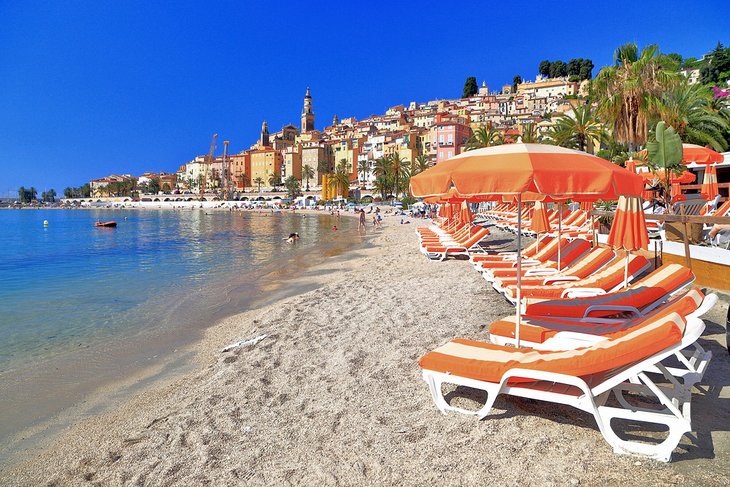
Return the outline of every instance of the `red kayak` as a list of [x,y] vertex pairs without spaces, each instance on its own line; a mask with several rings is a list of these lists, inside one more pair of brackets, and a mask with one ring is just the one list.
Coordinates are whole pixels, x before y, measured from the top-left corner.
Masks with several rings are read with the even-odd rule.
[[115,221],[107,221],[105,222],[97,221],[95,224],[96,227],[115,227],[117,226],[117,222]]

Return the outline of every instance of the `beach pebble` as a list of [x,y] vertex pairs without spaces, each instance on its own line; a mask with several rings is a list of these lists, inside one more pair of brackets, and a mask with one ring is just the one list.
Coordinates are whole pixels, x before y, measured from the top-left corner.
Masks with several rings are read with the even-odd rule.
[[243,426],[243,431],[246,432],[250,432],[252,429],[252,427],[250,426],[245,426],[244,428]]
[[578,485],[580,484],[580,480],[576,478],[571,478],[569,481],[570,484],[573,485]]
[[633,464],[636,466],[641,466],[642,464],[642,462],[641,461],[637,461]]

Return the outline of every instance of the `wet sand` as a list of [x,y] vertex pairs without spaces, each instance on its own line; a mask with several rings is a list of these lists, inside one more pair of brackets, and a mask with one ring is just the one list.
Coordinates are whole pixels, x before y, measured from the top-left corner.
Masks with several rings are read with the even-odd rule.
[[[692,402],[694,432],[684,437],[669,464],[614,454],[599,432],[591,415],[566,407],[513,398],[499,398],[492,415],[483,421],[457,414],[441,415],[433,404],[416,362],[427,351],[456,336],[485,340],[487,323],[511,313],[512,307],[491,290],[467,262],[455,260],[431,264],[416,249],[415,225],[398,225],[399,217],[385,217],[383,230],[372,230],[372,246],[331,258],[303,273],[293,281],[307,291],[227,319],[209,329],[203,340],[189,350],[197,355],[196,369],[183,376],[165,381],[99,415],[81,420],[67,428],[55,443],[22,464],[0,472],[5,485],[203,485],[312,485],[446,484],[451,485],[672,485],[676,484],[727,485],[730,474],[730,362],[725,346],[724,318],[728,305],[719,305],[709,314],[702,344],[714,352],[713,362]],[[220,352],[227,344],[266,335],[258,344]],[[510,246],[510,240],[495,232],[492,238]],[[476,401],[466,400],[464,405],[475,407]]]

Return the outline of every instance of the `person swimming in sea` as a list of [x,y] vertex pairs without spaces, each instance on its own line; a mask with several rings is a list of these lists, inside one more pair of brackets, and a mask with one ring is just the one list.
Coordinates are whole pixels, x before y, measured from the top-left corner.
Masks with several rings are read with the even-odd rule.
[[285,240],[289,243],[293,243],[299,240],[300,238],[298,234],[299,233],[291,233]]

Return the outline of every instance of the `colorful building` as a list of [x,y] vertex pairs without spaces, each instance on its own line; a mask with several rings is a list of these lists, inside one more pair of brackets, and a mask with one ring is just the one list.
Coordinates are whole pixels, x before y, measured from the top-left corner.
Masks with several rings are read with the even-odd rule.
[[446,113],[439,113],[435,118],[434,124],[431,129],[431,150],[437,164],[454,156],[462,152],[472,134],[468,119]]
[[256,181],[259,177],[264,181],[262,186],[270,186],[269,179],[272,174],[277,174],[281,179],[283,158],[281,152],[270,147],[264,147],[249,151],[250,161],[250,185],[258,187]]

